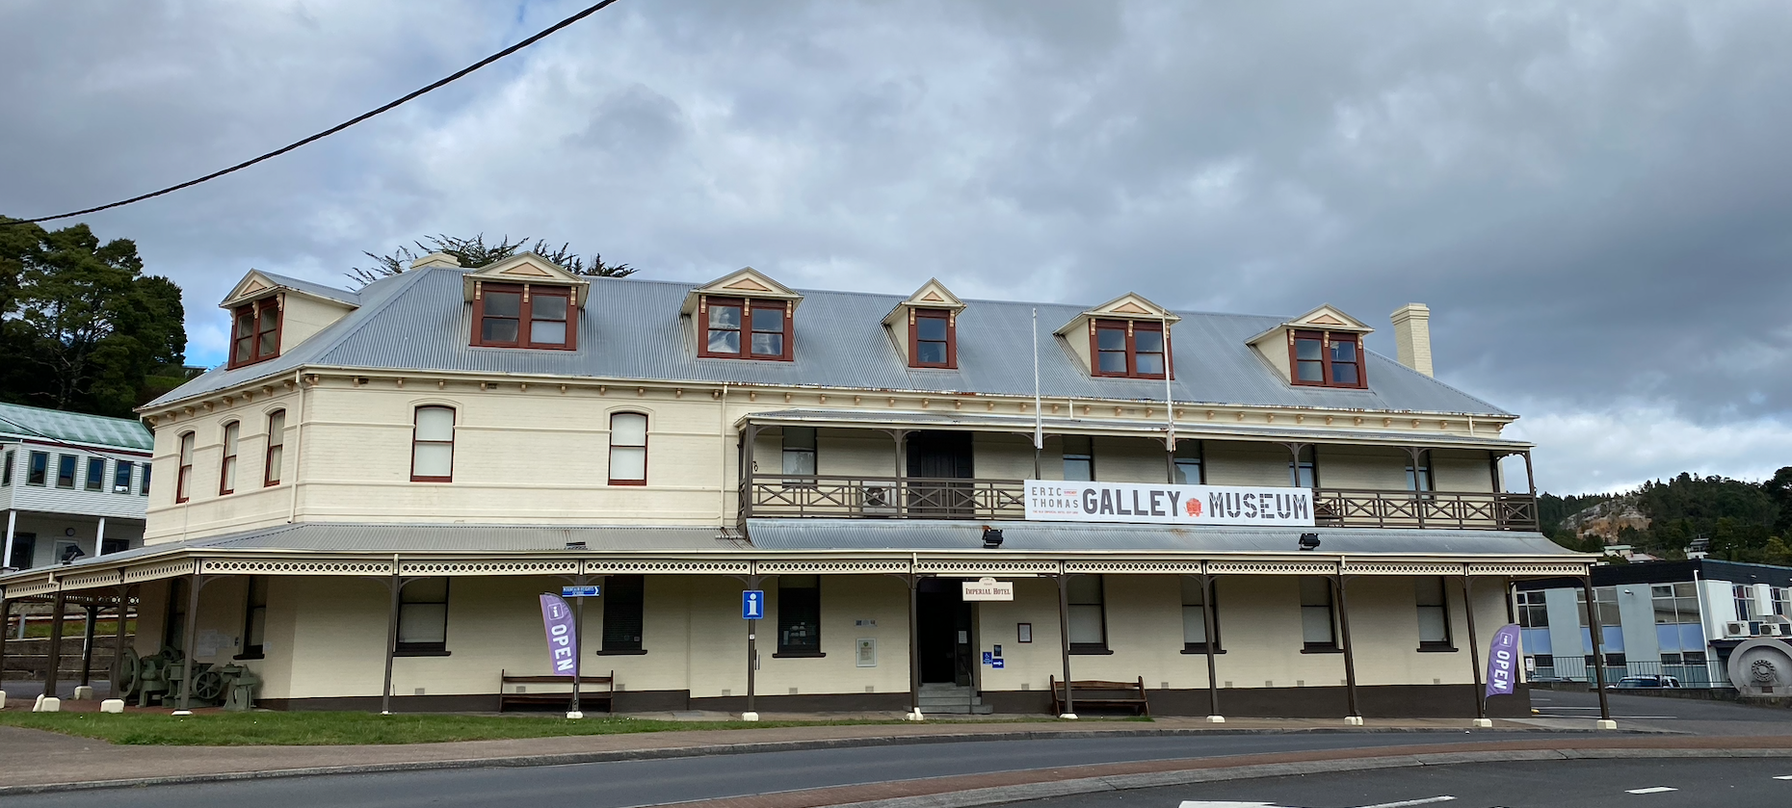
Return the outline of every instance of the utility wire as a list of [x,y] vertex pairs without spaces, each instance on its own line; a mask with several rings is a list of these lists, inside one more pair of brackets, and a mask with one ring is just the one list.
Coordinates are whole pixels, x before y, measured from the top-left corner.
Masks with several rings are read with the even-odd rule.
[[278,149],[218,171],[166,188],[108,204],[60,214],[26,219],[0,220],[0,225],[35,223],[84,215],[119,207],[154,198],[203,183],[263,162],[329,136],[384,113],[457,80],[533,44],[582,19],[613,4],[617,0],[602,0],[519,42],[446,77],[384,105],[335,126]]

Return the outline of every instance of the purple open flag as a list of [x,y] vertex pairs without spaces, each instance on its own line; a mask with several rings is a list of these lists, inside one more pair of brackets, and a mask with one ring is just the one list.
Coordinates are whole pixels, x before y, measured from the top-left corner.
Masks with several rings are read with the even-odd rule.
[[544,593],[539,596],[554,675],[574,675],[578,659],[578,640],[575,629],[575,617],[573,611],[560,596]]
[[1487,667],[1486,696],[1514,694],[1517,675],[1517,667],[1520,656],[1520,627],[1515,624],[1508,624],[1497,631],[1490,646]]

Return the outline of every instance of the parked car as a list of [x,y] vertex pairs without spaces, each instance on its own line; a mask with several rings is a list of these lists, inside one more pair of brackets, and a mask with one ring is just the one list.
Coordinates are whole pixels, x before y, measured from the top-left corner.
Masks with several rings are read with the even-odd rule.
[[1680,688],[1681,684],[1677,677],[1665,675],[1626,676],[1614,684],[1607,685],[1606,689],[1610,690],[1619,689],[1643,689]]

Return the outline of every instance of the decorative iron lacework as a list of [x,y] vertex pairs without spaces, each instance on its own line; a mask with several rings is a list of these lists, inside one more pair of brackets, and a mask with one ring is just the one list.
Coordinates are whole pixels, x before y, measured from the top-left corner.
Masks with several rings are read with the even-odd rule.
[[64,577],[62,581],[63,590],[85,589],[108,586],[115,586],[123,581],[122,571],[114,569]]
[[1374,562],[1368,563],[1346,561],[1343,570],[1344,574],[1369,575],[1458,576],[1464,573],[1465,568],[1463,564],[1430,563]]
[[1530,575],[1579,577],[1587,575],[1590,568],[1590,563],[1551,562],[1509,562],[1507,563],[1472,563],[1468,565],[1470,574],[1485,575]]
[[7,586],[4,593],[8,599],[17,599],[36,595],[49,594],[57,591],[57,583],[53,580],[47,578],[43,580],[14,584]]
[[759,562],[756,567],[756,571],[763,574],[787,574],[908,573],[910,564],[905,561],[791,561],[789,562]]
[[954,561],[935,561],[921,560],[916,567],[916,572],[994,575],[1027,573],[1042,574],[1057,574],[1059,564],[1048,562]]
[[579,571],[579,562],[575,560],[559,560],[555,561],[451,561],[405,562],[401,563],[401,573],[408,576],[491,575],[530,575],[575,574]]
[[1208,572],[1214,574],[1263,574],[1286,575],[1330,575],[1338,573],[1338,565],[1334,562],[1292,562],[1270,561],[1252,561],[1248,562],[1208,562]]
[[586,562],[585,573],[590,574],[721,574],[742,575],[750,573],[750,567],[747,561],[701,561],[646,560],[625,562],[605,561]]
[[1202,570],[1202,563],[1196,562],[1110,561],[1112,562],[1081,561],[1065,563],[1065,571],[1073,573],[1143,574],[1199,574]]
[[184,559],[156,564],[127,568],[123,574],[124,582],[134,583],[193,574],[196,568],[196,562],[190,559]]
[[202,574],[314,575],[391,575],[393,566],[390,561],[367,560],[363,561],[299,561],[277,560],[219,560],[207,559],[200,564]]

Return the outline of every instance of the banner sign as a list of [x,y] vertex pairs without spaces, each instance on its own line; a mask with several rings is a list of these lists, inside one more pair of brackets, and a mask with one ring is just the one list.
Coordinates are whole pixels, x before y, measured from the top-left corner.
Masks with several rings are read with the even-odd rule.
[[1488,658],[1485,696],[1514,694],[1517,664],[1520,657],[1520,627],[1516,624],[1508,624],[1499,629],[1493,637]]
[[1247,525],[1309,527],[1316,525],[1312,489],[1291,487],[1142,484],[1071,481],[1026,480],[1025,485],[1026,520],[1035,521],[1106,522],[1188,525]]
[[976,581],[962,581],[962,601],[1012,601],[1014,597],[1013,582],[999,581],[992,578],[986,577]]
[[573,611],[563,599],[556,595],[543,593],[539,596],[554,675],[574,675],[578,659],[578,642],[575,629],[575,619]]

